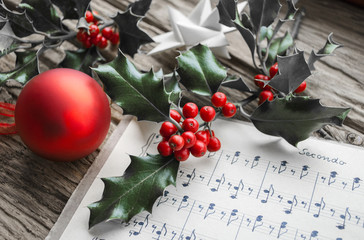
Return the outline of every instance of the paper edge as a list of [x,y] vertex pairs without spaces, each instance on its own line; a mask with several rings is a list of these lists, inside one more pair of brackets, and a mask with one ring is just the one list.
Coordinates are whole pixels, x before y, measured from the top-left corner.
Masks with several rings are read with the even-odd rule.
[[56,222],[51,229],[45,239],[46,240],[60,239],[78,207],[91,186],[94,180],[97,176],[109,156],[112,152],[114,148],[118,141],[125,131],[134,117],[132,116],[124,116],[120,122],[117,127],[112,134],[105,145],[101,150],[99,154],[90,167],[68,200]]

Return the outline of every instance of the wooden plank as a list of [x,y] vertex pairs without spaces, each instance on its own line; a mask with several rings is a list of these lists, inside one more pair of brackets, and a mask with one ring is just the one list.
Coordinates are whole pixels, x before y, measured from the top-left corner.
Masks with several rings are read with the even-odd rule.
[[[309,80],[307,94],[321,99],[325,105],[336,106],[347,106],[352,108],[343,128],[326,126],[323,132],[317,133],[318,136],[363,146],[364,132],[364,100],[362,96],[364,88],[363,67],[363,61],[364,51],[361,45],[364,41],[364,10],[339,0],[325,1],[303,0],[298,6],[305,6],[307,14],[303,21],[297,44],[308,55],[312,48],[318,50],[324,43],[328,34],[332,31],[336,41],[343,43],[345,47],[338,50],[335,57],[329,57],[316,64],[317,71]],[[0,239],[43,239],[54,224],[68,199],[97,156],[99,150],[84,159],[71,163],[58,163],[47,161],[36,156],[29,151],[17,136],[0,136],[0,189],[1,193],[0,200]],[[154,36],[171,30],[167,13],[167,5],[173,6],[187,15],[199,0],[154,0],[146,17],[140,25],[145,31]],[[252,79],[256,73],[251,62],[249,50],[237,32],[227,35],[230,44],[229,48],[231,60],[219,59],[228,68],[230,73],[241,75],[252,88],[254,85]],[[140,70],[148,70],[153,66],[155,71],[161,69],[165,72],[171,72],[177,65],[175,57],[179,54],[175,51],[170,51],[146,57],[145,53],[151,50],[155,44],[150,44],[142,47],[142,53],[135,55],[133,61]],[[108,16],[113,15],[118,9],[125,10],[127,5],[134,1],[114,0],[93,0],[92,5],[94,9]],[[5,87],[0,88],[0,101],[14,102],[22,87],[13,82],[8,82]],[[59,58],[57,51],[50,51],[48,57],[42,58],[44,69],[54,67]],[[11,69],[14,57],[0,60],[0,71]],[[112,132],[120,119],[120,108],[113,106],[113,122],[110,132]],[[232,91],[225,89],[233,99],[238,98],[236,91]],[[200,102],[207,102],[207,99],[199,99]]]

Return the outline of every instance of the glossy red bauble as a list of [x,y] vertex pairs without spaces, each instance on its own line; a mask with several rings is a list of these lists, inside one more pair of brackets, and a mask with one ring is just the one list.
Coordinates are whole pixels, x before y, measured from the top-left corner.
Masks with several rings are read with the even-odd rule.
[[103,141],[108,131],[111,119],[111,115],[108,98],[98,83],[88,75],[76,70],[63,68],[46,71],[40,74],[35,77],[26,84],[19,97],[16,105],[15,114],[15,121],[17,130],[22,140],[32,151],[41,156],[48,159],[58,161],[71,161],[79,159],[93,152]]

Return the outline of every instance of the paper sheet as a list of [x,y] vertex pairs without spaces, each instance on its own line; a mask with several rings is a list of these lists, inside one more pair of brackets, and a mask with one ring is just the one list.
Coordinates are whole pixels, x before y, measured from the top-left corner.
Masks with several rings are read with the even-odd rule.
[[311,239],[359,239],[364,237],[364,183],[364,149],[313,139],[309,139],[300,143],[296,149],[282,139],[265,135],[257,131],[252,125],[222,120],[213,123],[214,132],[221,140],[223,144],[222,150],[199,159],[191,157],[185,162],[181,163],[177,179],[177,187],[169,186],[154,205],[152,214],[144,212],[136,216],[128,223],[109,222],[100,224],[88,231],[89,211],[86,206],[100,199],[103,191],[103,184],[99,177],[120,176],[130,161],[127,154],[142,155],[147,151],[152,154],[161,138],[157,135],[159,125],[145,122],[131,122],[82,201],[63,234],[61,239],[111,240],[138,239],[198,240],[203,239],[233,240],[238,239],[294,239],[298,240]]

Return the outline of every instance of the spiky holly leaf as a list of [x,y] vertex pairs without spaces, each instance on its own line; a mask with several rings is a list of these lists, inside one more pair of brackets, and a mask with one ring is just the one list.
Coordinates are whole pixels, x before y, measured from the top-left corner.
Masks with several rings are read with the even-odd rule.
[[220,0],[217,6],[218,12],[219,10],[220,22],[219,20],[220,23],[230,27],[234,27],[235,26],[233,22],[236,18],[236,13],[237,11],[236,6],[236,2],[233,0]]
[[[283,37],[279,38],[275,38],[272,42],[269,48],[268,58],[267,61],[266,65],[269,66],[273,65],[276,61],[277,55],[284,56],[288,48],[292,46],[293,42],[293,39],[290,33],[287,31]],[[266,49],[262,49],[263,54],[267,53],[266,52]]]
[[13,37],[15,37],[14,33],[11,28],[11,26],[8,20],[6,19],[2,19],[0,16],[0,57],[5,55],[17,49],[20,45],[18,41]]
[[37,52],[35,51],[27,51],[25,52],[16,52],[16,68],[12,71],[8,72],[0,73],[0,83],[1,83],[9,79],[14,79],[21,83],[25,84],[28,81],[35,76],[39,74],[38,67],[38,61]]
[[151,212],[154,203],[158,197],[162,195],[164,189],[169,185],[175,185],[179,162],[172,157],[163,157],[160,155],[148,155],[144,157],[130,156],[131,163],[122,177],[111,177],[102,179],[105,185],[103,195],[101,200],[88,206],[91,212],[89,223],[90,228],[99,223],[105,221],[118,219],[127,222],[135,215],[143,211],[147,211]]
[[91,70],[90,66],[94,66],[92,65],[97,61],[101,60],[101,58],[97,51],[95,47],[91,47],[93,48],[85,49],[80,49],[76,51],[72,51],[66,50],[65,53],[65,57],[61,63],[60,62],[60,67],[67,68],[72,68],[83,72],[91,76]]
[[16,36],[21,37],[25,37],[30,35],[34,33],[35,31],[33,26],[29,19],[25,13],[25,12],[20,13],[9,10],[5,5],[3,1],[4,0],[0,0],[0,16],[9,20],[12,29]]
[[140,120],[146,120],[158,122],[163,121],[169,117],[169,112],[170,106],[169,99],[169,95],[164,88],[163,81],[155,76],[152,70],[147,73],[140,73],[132,63],[121,53],[120,53],[117,58],[110,62],[93,69],[97,74],[103,83],[106,92],[124,111],[124,113],[136,116]]
[[129,4],[128,8],[130,8],[133,14],[139,15],[140,16],[144,16],[146,14],[150,7],[152,0],[138,0],[134,2],[130,4]]
[[309,58],[308,63],[310,70],[315,70],[314,64],[315,62],[323,57],[332,55],[333,52],[338,48],[342,47],[343,45],[334,41],[333,38],[333,33],[330,33],[327,39],[326,43],[322,49],[320,49],[316,54],[313,50],[311,53]]
[[62,12],[65,19],[78,19],[81,17],[83,17],[88,7],[91,0],[51,0],[51,2],[57,6],[61,11]]
[[138,52],[139,47],[143,44],[149,43],[154,41],[147,34],[138,27],[138,23],[143,17],[133,14],[131,9],[129,8],[126,12],[122,13],[118,12],[117,14],[113,19],[118,26],[120,39],[119,45],[119,49],[123,52],[131,56]]
[[56,10],[52,3],[48,0],[23,0],[19,5],[20,8],[26,10],[26,14],[31,20],[36,30],[47,33],[57,33],[63,31],[62,21],[58,15]]
[[283,137],[286,141],[295,146],[301,141],[308,138],[311,132],[321,129],[324,125],[331,124],[341,125],[350,110],[349,108],[335,108],[325,107],[320,104],[318,99],[311,99],[307,97],[295,97],[291,95],[284,98],[280,98],[273,101],[272,102],[266,101],[255,110],[251,116],[250,119],[258,130],[266,134]]
[[281,7],[281,5],[278,0],[248,0],[249,5],[250,9],[250,17],[253,27],[254,32],[257,33],[261,28],[263,26],[267,27],[273,23],[276,18]]
[[174,71],[172,74],[166,75],[164,76],[163,81],[167,92],[170,93],[170,99],[169,97],[170,102],[178,106],[179,102],[180,102],[181,96],[182,91],[179,85],[178,77]]
[[278,66],[279,70],[279,74],[275,75],[269,82],[269,85],[275,89],[284,93],[287,94],[295,90],[307,77],[311,75],[311,72],[305,60],[303,51],[299,51],[299,52],[292,55],[283,57],[279,56],[277,58]]
[[229,76],[223,81],[222,86],[227,87],[238,90],[242,92],[253,92],[246,84],[241,77],[235,76]]
[[221,85],[222,81],[226,78],[227,74],[226,70],[217,60],[210,49],[206,46],[200,44],[196,46],[185,52],[180,54],[177,58],[178,62],[178,67],[177,71],[181,79],[180,82],[188,90],[200,95],[209,96],[215,93]]

